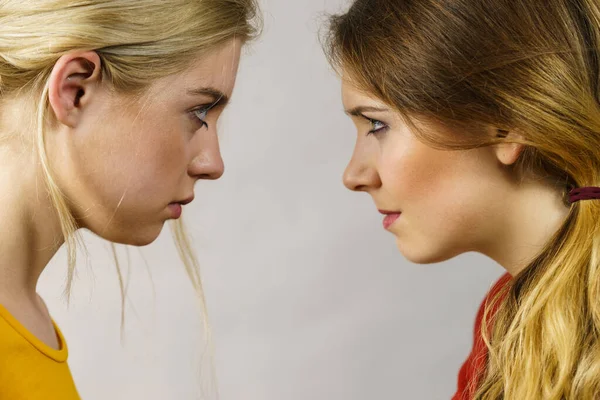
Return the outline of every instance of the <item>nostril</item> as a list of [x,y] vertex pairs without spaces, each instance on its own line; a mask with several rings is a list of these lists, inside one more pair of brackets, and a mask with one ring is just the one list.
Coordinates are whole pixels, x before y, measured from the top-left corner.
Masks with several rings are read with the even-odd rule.
[[196,175],[196,178],[202,180],[214,180],[219,178],[223,174],[217,173],[213,174],[202,174]]
[[354,191],[359,191],[364,189],[365,185],[360,183],[360,180],[353,176],[347,175],[346,175],[343,180],[344,186],[348,189]]
[[197,174],[193,175],[198,179],[201,180],[214,180],[218,179],[223,175],[224,171],[225,170],[219,170],[217,171]]

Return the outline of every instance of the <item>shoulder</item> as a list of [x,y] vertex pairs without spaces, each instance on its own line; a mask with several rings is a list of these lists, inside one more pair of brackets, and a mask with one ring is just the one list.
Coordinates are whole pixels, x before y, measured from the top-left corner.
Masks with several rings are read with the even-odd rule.
[[493,306],[493,310],[495,310],[499,304],[499,302],[492,304],[494,297],[498,294],[509,284],[513,277],[507,272],[497,279],[490,289],[481,303],[478,311],[475,323],[475,335],[479,334],[478,333],[479,327],[483,318],[483,315],[486,307],[489,305]]
[[485,303],[490,300],[504,288],[509,284],[513,277],[507,272],[497,279],[497,281],[492,285],[485,298],[483,303]]
[[460,369],[458,376],[458,382],[457,391],[452,400],[458,400],[471,399],[474,385],[479,378],[480,374],[485,368],[485,362],[487,355],[487,349],[480,332],[484,311],[488,303],[511,281],[512,277],[510,274],[506,273],[496,280],[481,303],[475,321],[473,333],[473,346],[469,355]]

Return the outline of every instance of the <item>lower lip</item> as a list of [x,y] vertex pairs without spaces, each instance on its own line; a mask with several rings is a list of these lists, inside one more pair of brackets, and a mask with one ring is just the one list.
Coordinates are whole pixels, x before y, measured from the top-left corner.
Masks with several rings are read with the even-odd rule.
[[386,230],[390,228],[396,221],[400,216],[400,213],[394,213],[396,214],[392,214],[386,215],[386,216],[383,221],[383,225]]
[[182,205],[178,203],[170,203],[168,207],[171,212],[173,220],[174,219],[178,219],[181,217],[182,213]]

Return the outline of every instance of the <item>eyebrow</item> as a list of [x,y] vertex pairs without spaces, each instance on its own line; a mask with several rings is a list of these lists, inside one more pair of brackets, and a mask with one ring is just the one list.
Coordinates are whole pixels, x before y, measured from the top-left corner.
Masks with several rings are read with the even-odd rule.
[[345,111],[346,114],[352,116],[363,116],[364,111],[365,112],[386,112],[390,110],[386,108],[375,107],[369,106],[359,106]]
[[205,96],[212,97],[216,106],[218,104],[224,106],[229,102],[229,97],[219,90],[211,87],[201,87],[203,88],[188,89],[187,94],[191,96]]

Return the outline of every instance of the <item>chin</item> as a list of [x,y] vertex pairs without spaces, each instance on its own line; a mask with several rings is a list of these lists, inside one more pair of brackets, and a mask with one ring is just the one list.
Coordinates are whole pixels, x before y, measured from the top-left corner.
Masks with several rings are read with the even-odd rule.
[[152,243],[158,238],[158,234],[154,235],[149,235],[141,236],[143,235],[127,238],[130,239],[122,242],[120,243],[122,244],[129,245],[133,246],[140,247],[146,246]]
[[147,246],[155,241],[161,233],[164,224],[160,224],[160,226],[153,226],[135,230],[129,229],[125,229],[109,232],[105,232],[101,235],[96,232],[93,232],[97,235],[108,241],[119,244],[128,245],[139,247]]
[[405,243],[397,239],[396,243],[399,251],[407,260],[415,264],[419,264],[423,265],[440,263],[451,259],[462,253],[453,249],[447,249],[436,248],[429,246],[409,246]]

